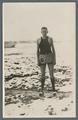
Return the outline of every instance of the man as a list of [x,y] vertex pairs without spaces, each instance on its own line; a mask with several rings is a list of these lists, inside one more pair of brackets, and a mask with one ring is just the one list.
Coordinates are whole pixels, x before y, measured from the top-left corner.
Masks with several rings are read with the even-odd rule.
[[55,83],[54,76],[53,72],[54,66],[56,63],[56,58],[55,51],[52,38],[51,39],[48,35],[47,37],[48,31],[47,27],[43,27],[41,28],[41,32],[42,36],[37,40],[37,56],[38,66],[40,66],[41,74],[41,90],[43,95],[44,91],[43,93],[45,80],[45,75],[46,63],[48,65],[50,77],[52,85],[52,90],[55,91]]

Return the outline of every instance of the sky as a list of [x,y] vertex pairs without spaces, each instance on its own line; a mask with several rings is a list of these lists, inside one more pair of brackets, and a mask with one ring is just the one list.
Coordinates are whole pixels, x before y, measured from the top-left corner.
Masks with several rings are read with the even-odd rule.
[[22,41],[34,40],[38,39],[41,35],[41,28],[42,26],[46,26],[47,27],[49,32],[48,35],[54,39],[56,41],[71,41],[75,40],[75,7],[75,3],[71,3],[73,2],[69,3],[3,3],[3,37],[4,41]]

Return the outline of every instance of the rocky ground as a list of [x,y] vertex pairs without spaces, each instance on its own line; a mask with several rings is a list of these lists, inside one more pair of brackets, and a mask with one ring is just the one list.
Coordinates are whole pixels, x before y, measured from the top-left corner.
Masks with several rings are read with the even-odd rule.
[[5,72],[5,116],[13,117],[16,116],[24,117],[41,116],[50,116],[48,117],[57,116],[74,116],[74,110],[73,108],[74,104],[72,87],[72,70],[71,66],[57,65],[55,66],[54,71],[55,81],[56,85],[56,89],[58,89],[58,92],[53,93],[51,90],[52,87],[51,84],[49,77],[48,69],[46,70],[45,83],[44,97],[40,97],[39,95],[39,91],[41,87],[40,76],[40,69],[35,62],[36,61],[34,56],[26,57],[22,55],[13,55],[9,56],[5,56],[5,62],[4,66]]
[[[39,94],[41,86],[40,77],[41,75],[39,66],[37,66],[36,53],[36,45],[35,43],[29,44],[25,43],[27,44],[16,44],[18,45],[14,48],[7,48],[5,49],[4,64],[4,107],[4,117],[49,117],[74,117],[75,115],[75,86],[74,67],[73,69],[74,62],[73,53],[72,49],[68,49],[71,48],[72,48],[70,42],[69,44],[59,43],[55,43],[57,62],[54,68],[55,85],[58,90],[56,93],[52,92],[52,90],[51,81],[50,81],[48,69],[46,69],[45,84],[44,96],[43,97],[39,96]],[[63,51],[64,47],[66,49]],[[66,48],[65,46],[66,44]],[[71,57],[70,55],[71,53]]]

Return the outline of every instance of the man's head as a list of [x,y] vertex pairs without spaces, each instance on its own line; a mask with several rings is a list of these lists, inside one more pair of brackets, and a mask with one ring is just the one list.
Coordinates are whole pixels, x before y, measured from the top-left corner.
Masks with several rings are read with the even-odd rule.
[[41,30],[42,36],[45,36],[43,37],[47,36],[48,31],[47,27],[42,27]]

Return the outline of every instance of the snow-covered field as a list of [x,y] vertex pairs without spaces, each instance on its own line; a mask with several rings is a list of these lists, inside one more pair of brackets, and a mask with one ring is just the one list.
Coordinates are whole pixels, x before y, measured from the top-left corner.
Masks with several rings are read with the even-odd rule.
[[36,43],[18,43],[15,48],[5,48],[4,51],[4,97],[4,102],[5,100],[4,107],[4,117],[50,117],[74,117],[75,115],[75,52],[73,43],[69,42],[68,43],[59,41],[61,42],[56,42],[54,43],[56,52],[56,62],[57,62],[54,68],[54,73],[56,85],[56,89],[58,89],[58,91],[57,93],[53,93],[51,90],[51,83],[49,77],[48,69],[46,69],[46,77],[45,84],[44,97],[40,97],[39,94],[40,87],[41,85],[40,78],[41,72],[40,74],[40,69],[37,65],[36,50]]

